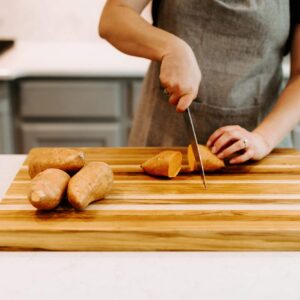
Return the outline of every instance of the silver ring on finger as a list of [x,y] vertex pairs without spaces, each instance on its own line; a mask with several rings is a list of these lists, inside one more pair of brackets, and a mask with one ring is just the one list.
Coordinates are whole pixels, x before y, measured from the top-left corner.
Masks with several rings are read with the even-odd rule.
[[248,140],[249,139],[244,138],[243,140],[242,138],[243,148],[243,149],[247,149],[248,147],[248,143],[249,145]]

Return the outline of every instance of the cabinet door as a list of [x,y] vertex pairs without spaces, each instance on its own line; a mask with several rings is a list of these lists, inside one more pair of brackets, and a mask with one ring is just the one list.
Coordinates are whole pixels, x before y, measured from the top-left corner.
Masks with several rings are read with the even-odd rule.
[[132,83],[132,100],[133,98],[132,105],[132,117],[133,117],[138,106],[139,101],[142,87],[142,81],[139,81],[137,80]]
[[38,81],[28,80],[21,82],[20,89],[20,95],[21,99],[20,104],[20,112],[22,117],[39,118],[43,117],[58,118],[106,118],[119,118],[121,114],[122,84],[118,81],[94,81],[90,80],[86,81],[64,80],[46,80]]
[[109,146],[107,147],[121,146],[121,134],[120,125],[117,123],[108,123],[96,124],[92,123],[84,124],[74,123],[70,124],[62,123],[55,124],[51,123],[23,123],[21,126],[22,135],[23,139],[21,152],[26,153],[33,147],[104,147]]
[[0,153],[3,154],[8,154],[13,152],[13,140],[11,118],[11,113],[10,109],[9,100],[6,91],[6,87],[4,83],[0,83]]
[[294,147],[299,150],[300,150],[300,125],[299,125],[294,129],[293,134],[293,139]]

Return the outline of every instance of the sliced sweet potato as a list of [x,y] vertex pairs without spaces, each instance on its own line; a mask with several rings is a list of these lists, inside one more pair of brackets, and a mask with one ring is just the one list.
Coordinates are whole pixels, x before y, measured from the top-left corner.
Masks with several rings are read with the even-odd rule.
[[[223,160],[219,159],[216,155],[211,152],[209,148],[203,145],[198,145],[201,154],[203,165],[204,170],[207,171],[215,171],[220,169],[224,167],[225,165]],[[186,165],[185,167],[185,171],[187,172],[191,172],[196,171],[196,162],[192,147],[190,144],[187,151],[188,164],[188,168]]]
[[113,174],[112,170],[109,165],[103,162],[90,162],[71,178],[70,182],[69,182],[67,194],[68,194],[68,200],[73,207],[77,209],[81,210],[87,207],[91,202],[102,199],[109,193],[112,187],[113,183]]
[[31,178],[35,177],[39,173],[47,169],[52,168],[56,168],[64,171],[68,173],[73,173],[78,171],[84,166],[85,162],[85,156],[83,151],[67,148],[35,148],[30,151],[28,158],[28,163],[29,169],[28,171]]
[[183,164],[185,165],[182,165],[180,172],[181,173],[191,173],[195,171],[192,169],[191,168],[189,165]]
[[182,153],[178,151],[174,151],[166,150],[168,151],[163,151],[161,152],[157,155],[151,158],[144,162],[141,166],[143,169],[145,173],[156,176],[162,176],[170,178],[176,177],[180,170],[181,170],[182,158]]
[[65,193],[70,177],[67,173],[61,170],[57,169],[47,169],[37,174],[31,182],[28,197],[28,199],[33,206],[40,210],[49,210],[53,209],[57,207],[61,201]]

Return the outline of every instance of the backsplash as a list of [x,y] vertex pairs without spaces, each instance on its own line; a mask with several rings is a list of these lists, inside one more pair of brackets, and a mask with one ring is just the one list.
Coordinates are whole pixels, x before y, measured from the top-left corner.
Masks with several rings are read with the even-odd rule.
[[97,28],[100,15],[106,0],[13,0],[0,0],[0,38],[13,38],[25,41],[42,41],[65,42],[93,42],[101,40],[98,36]]

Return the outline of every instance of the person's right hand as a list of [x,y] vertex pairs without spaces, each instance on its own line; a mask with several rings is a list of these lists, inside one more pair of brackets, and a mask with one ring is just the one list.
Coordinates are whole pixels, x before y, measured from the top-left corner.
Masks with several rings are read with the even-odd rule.
[[169,95],[169,102],[173,105],[175,105],[178,112],[182,112],[186,110],[197,96],[201,78],[201,73],[195,56],[191,48],[184,42],[182,41],[174,46],[170,52],[164,55],[161,62],[160,75],[159,77],[162,85]]

